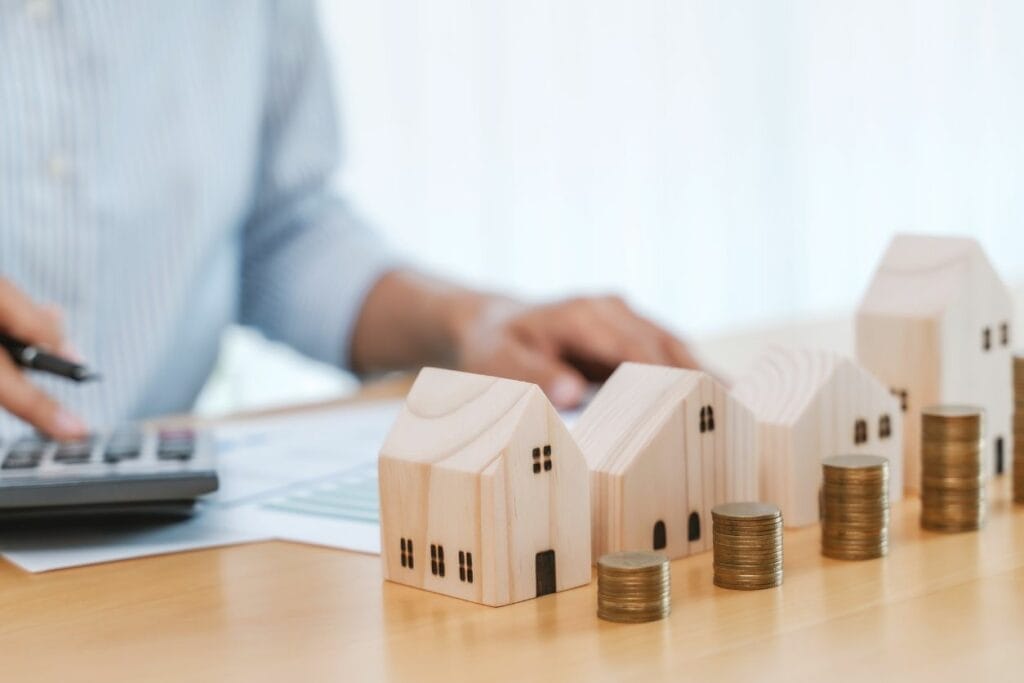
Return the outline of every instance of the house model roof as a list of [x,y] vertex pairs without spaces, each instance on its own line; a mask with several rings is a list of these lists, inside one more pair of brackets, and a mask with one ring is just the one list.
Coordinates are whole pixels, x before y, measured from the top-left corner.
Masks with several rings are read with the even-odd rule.
[[765,353],[755,364],[748,374],[741,378],[733,388],[733,395],[749,408],[759,422],[771,424],[789,425],[797,421],[841,367],[846,365],[861,369],[851,360],[832,352],[814,349],[775,348]]
[[859,313],[916,318],[933,318],[939,316],[953,303],[969,293],[965,283],[978,274],[999,280],[998,276],[978,242],[972,238],[916,235],[897,235],[890,244],[861,303]]
[[548,402],[542,391],[535,384],[425,367],[419,374],[408,395],[404,406],[381,449],[382,456],[412,462],[471,472],[481,472],[501,456],[511,439],[528,406],[535,401]]
[[[697,388],[704,374],[697,371],[633,363],[622,363],[608,380],[574,428],[574,433],[580,445],[587,444],[583,449],[591,471],[622,472],[656,435],[678,405],[693,389]],[[617,435],[613,440],[605,437],[609,434]]]

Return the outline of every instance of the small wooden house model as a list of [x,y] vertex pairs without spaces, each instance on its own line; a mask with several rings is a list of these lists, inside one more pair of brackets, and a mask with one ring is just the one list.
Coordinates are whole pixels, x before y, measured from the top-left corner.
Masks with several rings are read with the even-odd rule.
[[725,387],[703,372],[625,362],[615,371],[576,423],[573,432],[586,458],[591,471],[591,536],[594,559],[607,552],[627,550],[660,550],[673,559],[711,548],[711,507],[721,502],[757,499],[755,426],[751,413],[729,396]]
[[890,502],[902,498],[902,417],[898,401],[880,381],[852,360],[827,351],[778,348],[762,356],[747,375],[733,386],[733,395],[751,409],[758,424],[760,499],[779,504],[786,526],[802,526],[819,521],[819,494],[822,478],[821,459],[835,455],[863,453],[887,457],[890,463]]
[[382,564],[385,579],[492,606],[503,605],[586,584],[591,580],[588,477],[585,459],[561,419],[537,385],[428,367],[420,372],[382,448],[379,459]]
[[1011,295],[977,242],[968,238],[898,235],[889,246],[862,301],[856,317],[856,351],[858,360],[890,387],[900,399],[906,420],[904,451],[907,488],[917,491],[920,485],[920,409],[934,404],[963,403],[984,407],[986,418],[986,473],[1000,473],[1010,468],[1012,399],[1011,350],[1013,328]]

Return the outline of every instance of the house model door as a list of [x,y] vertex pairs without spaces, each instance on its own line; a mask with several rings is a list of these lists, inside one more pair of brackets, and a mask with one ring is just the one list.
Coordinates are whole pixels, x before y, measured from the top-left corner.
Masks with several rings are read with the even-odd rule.
[[535,561],[536,585],[536,595],[539,597],[556,592],[556,558],[554,550],[548,550],[537,553]]

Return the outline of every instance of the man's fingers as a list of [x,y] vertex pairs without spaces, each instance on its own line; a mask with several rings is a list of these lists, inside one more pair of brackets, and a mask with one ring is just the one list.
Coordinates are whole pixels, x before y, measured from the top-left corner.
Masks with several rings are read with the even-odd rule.
[[671,358],[661,344],[660,336],[653,333],[651,325],[639,318],[628,308],[620,309],[611,300],[597,299],[568,302],[563,305],[564,309],[560,312],[556,310],[552,316],[556,320],[564,320],[555,329],[561,343],[571,356],[586,360],[593,359],[613,368],[622,362],[627,361],[666,365],[671,363]]
[[0,331],[31,344],[37,344],[54,351],[60,350],[63,337],[59,318],[37,305],[6,279],[0,278]]
[[554,406],[560,409],[577,407],[582,400],[586,390],[586,381],[580,373],[559,358],[524,348],[519,358],[519,375],[523,380],[532,382],[540,386]]
[[669,332],[665,332],[663,343],[668,353],[672,360],[672,364],[680,367],[694,369],[702,368],[696,358],[685,344]]
[[0,354],[0,406],[53,438],[62,439],[71,439],[83,436],[87,430],[85,425],[80,420],[63,409],[51,398],[35,386],[24,376],[7,356]]
[[541,387],[555,406],[559,408],[571,408],[577,406],[582,401],[586,388],[586,381],[576,370],[562,360],[553,351],[547,352],[538,346],[531,346],[514,339],[507,339],[499,351],[480,363],[471,363],[466,366],[467,370],[495,376],[500,376],[535,383]]

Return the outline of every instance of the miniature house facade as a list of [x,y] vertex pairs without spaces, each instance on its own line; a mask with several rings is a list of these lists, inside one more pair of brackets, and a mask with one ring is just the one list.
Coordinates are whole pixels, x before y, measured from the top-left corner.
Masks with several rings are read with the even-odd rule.
[[733,388],[733,395],[751,409],[758,424],[760,499],[779,504],[786,527],[804,526],[819,521],[819,494],[822,478],[821,459],[837,455],[862,453],[883,456],[889,459],[889,502],[901,499],[903,490],[902,437],[903,421],[899,403],[886,386],[852,360],[827,351],[778,348],[766,353]]
[[901,235],[891,242],[861,303],[856,318],[857,359],[884,382],[900,398],[905,417],[904,455],[908,490],[920,490],[921,409],[931,405],[953,403],[977,405],[985,409],[985,473],[999,473],[1010,468],[1011,460],[1013,306],[1010,294],[975,239]]
[[625,362],[614,372],[576,423],[572,431],[589,464],[591,485],[591,540],[594,560],[608,552],[657,549],[672,559],[711,549],[711,508],[718,503],[757,498],[755,425],[750,411],[736,402],[718,382],[704,372]]
[[427,367],[420,372],[379,454],[382,565],[385,579],[488,605],[499,606],[590,583],[589,483],[585,459],[559,416],[537,385]]

